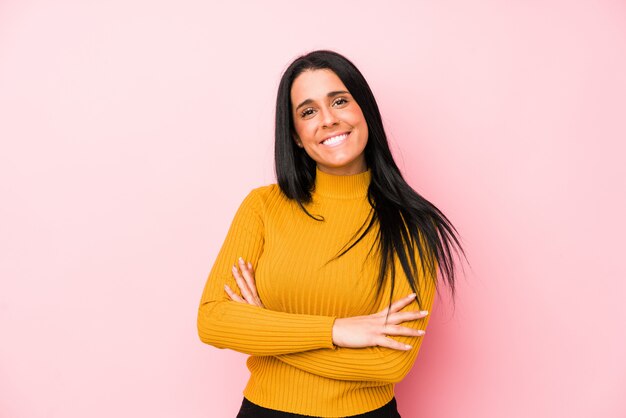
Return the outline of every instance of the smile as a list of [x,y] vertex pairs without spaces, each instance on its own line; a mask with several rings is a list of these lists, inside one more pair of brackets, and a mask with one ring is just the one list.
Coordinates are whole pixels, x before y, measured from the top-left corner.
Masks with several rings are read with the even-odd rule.
[[339,145],[345,141],[348,137],[350,132],[349,132],[337,135],[328,138],[321,142],[322,145],[331,146],[335,146]]

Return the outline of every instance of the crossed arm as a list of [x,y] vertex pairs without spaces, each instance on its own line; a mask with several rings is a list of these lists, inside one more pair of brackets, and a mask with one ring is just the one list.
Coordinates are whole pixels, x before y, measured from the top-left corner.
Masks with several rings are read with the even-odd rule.
[[[259,197],[251,192],[240,206],[206,283],[198,313],[198,333],[202,341],[220,348],[230,348],[247,354],[265,356],[270,355],[290,365],[324,377],[343,380],[397,382],[409,371],[417,354],[428,319],[426,310],[431,308],[434,295],[434,285],[426,285],[420,292],[422,306],[419,312],[413,295],[398,299],[389,307],[383,306],[376,314],[347,318],[294,314],[265,309],[256,291],[253,268],[262,253],[264,242],[263,207]],[[412,293],[406,281],[397,280],[395,295],[407,295]],[[242,258],[237,267],[232,264],[238,257]],[[380,300],[389,301],[388,294]]]
[[[428,310],[414,311],[415,293],[400,299],[375,314],[355,317],[335,319],[332,329],[332,338],[335,349],[322,349],[279,355],[275,356],[280,360],[293,366],[318,375],[334,379],[355,381],[372,380],[394,383],[399,382],[410,370],[418,353],[428,320]],[[233,301],[264,308],[256,290],[252,263],[239,259],[239,268],[234,266],[232,272],[241,295],[233,291],[229,285],[225,287],[226,292]],[[432,308],[435,286],[426,282],[420,291],[423,308]],[[407,283],[396,284],[400,293],[411,291]],[[381,300],[388,301],[388,295]]]

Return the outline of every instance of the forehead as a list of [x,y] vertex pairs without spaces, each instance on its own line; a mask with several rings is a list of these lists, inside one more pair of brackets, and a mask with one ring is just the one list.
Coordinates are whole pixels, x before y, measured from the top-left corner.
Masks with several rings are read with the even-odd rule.
[[291,88],[291,100],[294,105],[308,99],[315,100],[320,100],[326,97],[329,92],[347,90],[340,78],[332,71],[326,69],[319,69],[315,70],[307,70],[301,73],[294,81]]

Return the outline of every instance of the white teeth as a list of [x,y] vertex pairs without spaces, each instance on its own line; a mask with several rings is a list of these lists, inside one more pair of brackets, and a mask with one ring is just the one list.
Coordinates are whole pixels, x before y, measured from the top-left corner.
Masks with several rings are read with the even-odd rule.
[[333,145],[338,143],[346,139],[348,135],[349,134],[341,134],[343,135],[339,135],[329,138],[322,142],[322,144],[327,145]]

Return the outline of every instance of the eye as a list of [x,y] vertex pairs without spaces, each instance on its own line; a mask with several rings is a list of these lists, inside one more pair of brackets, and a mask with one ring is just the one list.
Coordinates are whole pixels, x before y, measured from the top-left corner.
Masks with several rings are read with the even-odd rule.
[[348,101],[347,99],[343,97],[339,97],[333,101],[333,106],[338,106],[340,107],[348,103]]
[[312,116],[315,112],[313,108],[306,108],[300,112],[300,116],[303,118],[307,118]]

